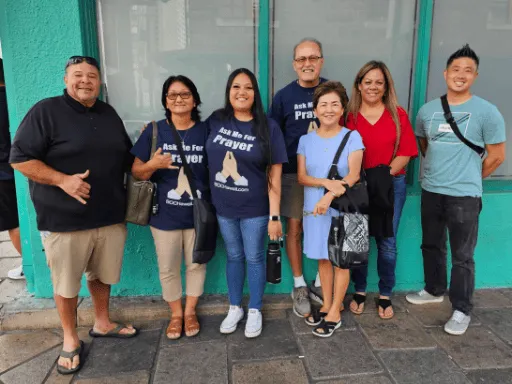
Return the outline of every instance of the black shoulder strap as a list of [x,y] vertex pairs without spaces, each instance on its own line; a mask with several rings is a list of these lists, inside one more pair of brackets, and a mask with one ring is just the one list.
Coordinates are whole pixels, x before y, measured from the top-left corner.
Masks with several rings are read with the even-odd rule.
[[452,115],[447,99],[447,94],[441,96],[441,102],[445,118],[454,133],[459,139],[461,141],[466,145],[477,153],[482,158],[485,152],[485,149],[471,142],[464,137],[460,131],[455,120]]
[[333,160],[328,176],[328,180],[333,178],[337,171],[337,165],[340,158],[341,154],[347,143],[351,133],[352,133],[352,130],[349,130],[342,140]]
[[193,178],[193,174],[189,164],[187,162],[185,154],[182,145],[182,141],[173,123],[169,119],[169,124],[181,158],[182,162],[182,166],[184,167],[184,171],[187,178],[188,179],[192,194],[194,199],[197,199],[197,191],[195,182]]

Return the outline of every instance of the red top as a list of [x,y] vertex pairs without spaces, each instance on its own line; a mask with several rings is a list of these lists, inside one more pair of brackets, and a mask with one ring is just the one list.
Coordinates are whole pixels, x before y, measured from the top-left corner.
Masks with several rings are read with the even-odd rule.
[[[358,131],[362,138],[365,148],[363,162],[364,169],[372,168],[383,164],[388,165],[391,163],[397,137],[395,125],[391,115],[386,108],[378,121],[372,125],[359,112],[356,125],[352,114],[348,114],[345,126],[349,129]],[[403,108],[399,107],[398,112],[399,119],[401,126],[401,134],[396,156],[403,156],[418,157],[418,152],[415,135],[407,114]],[[398,174],[405,174],[405,168],[397,173]]]

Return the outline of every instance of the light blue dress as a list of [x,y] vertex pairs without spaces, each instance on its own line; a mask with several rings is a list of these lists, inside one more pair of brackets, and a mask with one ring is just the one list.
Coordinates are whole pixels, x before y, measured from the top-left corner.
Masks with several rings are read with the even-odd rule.
[[[324,188],[310,187],[304,187],[304,215],[303,219],[304,237],[304,252],[308,258],[317,260],[322,259],[328,259],[328,237],[331,224],[331,217],[340,214],[331,207],[325,215],[321,215],[313,216],[312,213],[316,204],[325,194]],[[318,178],[326,178],[330,170],[331,164],[344,136],[350,131],[347,128],[343,127],[339,134],[331,138],[323,138],[317,135],[316,130],[300,138],[297,154],[305,157],[306,161],[306,169],[307,175]],[[353,131],[340,157],[338,164],[338,173],[343,176],[348,174],[348,155],[354,151],[364,149],[362,139],[358,131]]]

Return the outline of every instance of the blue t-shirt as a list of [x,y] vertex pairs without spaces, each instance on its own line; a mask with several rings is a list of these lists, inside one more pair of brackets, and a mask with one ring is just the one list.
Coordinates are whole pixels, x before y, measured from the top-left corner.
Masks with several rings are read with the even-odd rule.
[[[424,173],[422,181],[422,188],[430,192],[459,197],[465,196],[478,197],[482,196],[482,161],[477,153],[459,140],[444,117],[443,111],[440,99],[436,99],[422,106],[417,116],[415,131],[418,137],[427,138],[428,146],[424,161]],[[459,129],[463,136],[473,143],[482,147],[486,144],[497,144],[505,141],[505,123],[502,115],[494,105],[483,99],[473,95],[471,99],[460,105],[449,105]]]
[[[344,127],[336,136],[329,138],[322,138],[314,131],[300,138],[297,154],[305,157],[306,161],[306,169],[307,175],[317,178],[327,178],[332,162],[344,136],[351,131]],[[360,135],[357,131],[353,131],[351,134],[347,143],[341,154],[338,164],[338,172],[340,176],[345,176],[349,173],[348,162],[348,158],[349,154],[355,151],[364,149],[363,141]],[[304,186],[304,211],[311,213],[318,202],[325,194],[324,188],[312,187]]]
[[[151,215],[149,224],[154,227],[163,230],[189,229],[194,227],[191,188],[181,165],[182,161],[170,127],[165,120],[161,120],[156,123],[158,127],[157,148],[162,148],[162,153],[171,153],[173,165],[180,166],[180,170],[168,169],[160,169],[153,173],[151,180],[157,184],[157,194],[159,206],[159,212],[155,215]],[[207,129],[204,123],[199,122],[189,129],[184,131],[178,131],[184,142],[183,148],[187,161],[191,168],[195,182],[201,198],[208,198],[207,194],[209,189],[207,163],[205,147],[207,136]],[[152,137],[152,125],[149,124],[132,148],[131,153],[145,163],[150,160]]]
[[[276,121],[283,133],[288,157],[288,164],[283,164],[283,173],[297,173],[297,150],[300,137],[315,129],[319,126],[319,122],[313,111],[313,94],[317,87],[305,88],[299,85],[296,79],[276,93],[273,99],[272,104],[268,112],[268,116]],[[320,83],[325,82],[327,79],[321,78]]]
[[[211,185],[212,201],[219,215],[228,218],[249,218],[269,215],[268,184],[265,161],[260,143],[253,131],[253,121],[243,122],[238,120],[233,117],[224,119],[215,114],[207,120],[208,128],[210,132],[206,146]],[[281,164],[287,161],[286,150],[282,133],[273,119],[267,119],[270,139],[271,164]]]

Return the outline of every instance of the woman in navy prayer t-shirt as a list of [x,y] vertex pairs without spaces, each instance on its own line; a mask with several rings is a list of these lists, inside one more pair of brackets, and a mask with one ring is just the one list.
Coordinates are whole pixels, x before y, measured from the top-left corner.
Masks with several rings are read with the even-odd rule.
[[230,309],[220,328],[221,333],[231,333],[235,331],[238,323],[245,315],[241,305],[245,274],[245,262],[247,261],[248,282],[250,293],[249,310],[245,331],[246,337],[257,337],[261,333],[262,325],[261,307],[266,278],[265,261],[265,240],[267,232],[271,240],[276,240],[283,235],[279,216],[282,163],[287,162],[286,148],[281,131],[275,121],[266,117],[264,111],[256,79],[253,73],[247,69],[241,68],[236,70],[230,75],[227,83],[224,108],[216,112],[207,120],[209,135],[206,146],[210,176],[212,200],[217,212],[220,230],[226,246],[227,258],[227,265],[226,269]]
[[[194,336],[199,332],[200,328],[195,311],[199,296],[202,296],[206,272],[206,265],[193,263],[192,258],[195,239],[191,188],[184,172],[180,155],[169,122],[173,123],[180,137],[187,162],[191,168],[199,196],[205,196],[209,188],[205,145],[207,137],[206,125],[201,122],[198,108],[201,103],[199,94],[193,82],[185,76],[171,76],[164,82],[161,99],[165,112],[166,118],[157,122],[158,130],[156,152],[150,159],[153,129],[150,123],[133,147],[131,153],[136,157],[131,172],[137,179],[144,180],[150,179],[157,184],[157,194],[159,209],[157,214],[150,216],[150,227],[155,243],[158,261],[160,278],[164,300],[168,302],[172,315],[166,334],[169,339],[177,339],[182,335],[183,322],[186,336]],[[184,312],[182,306],[182,286],[180,273],[182,254],[184,255],[186,267],[186,303]]]

